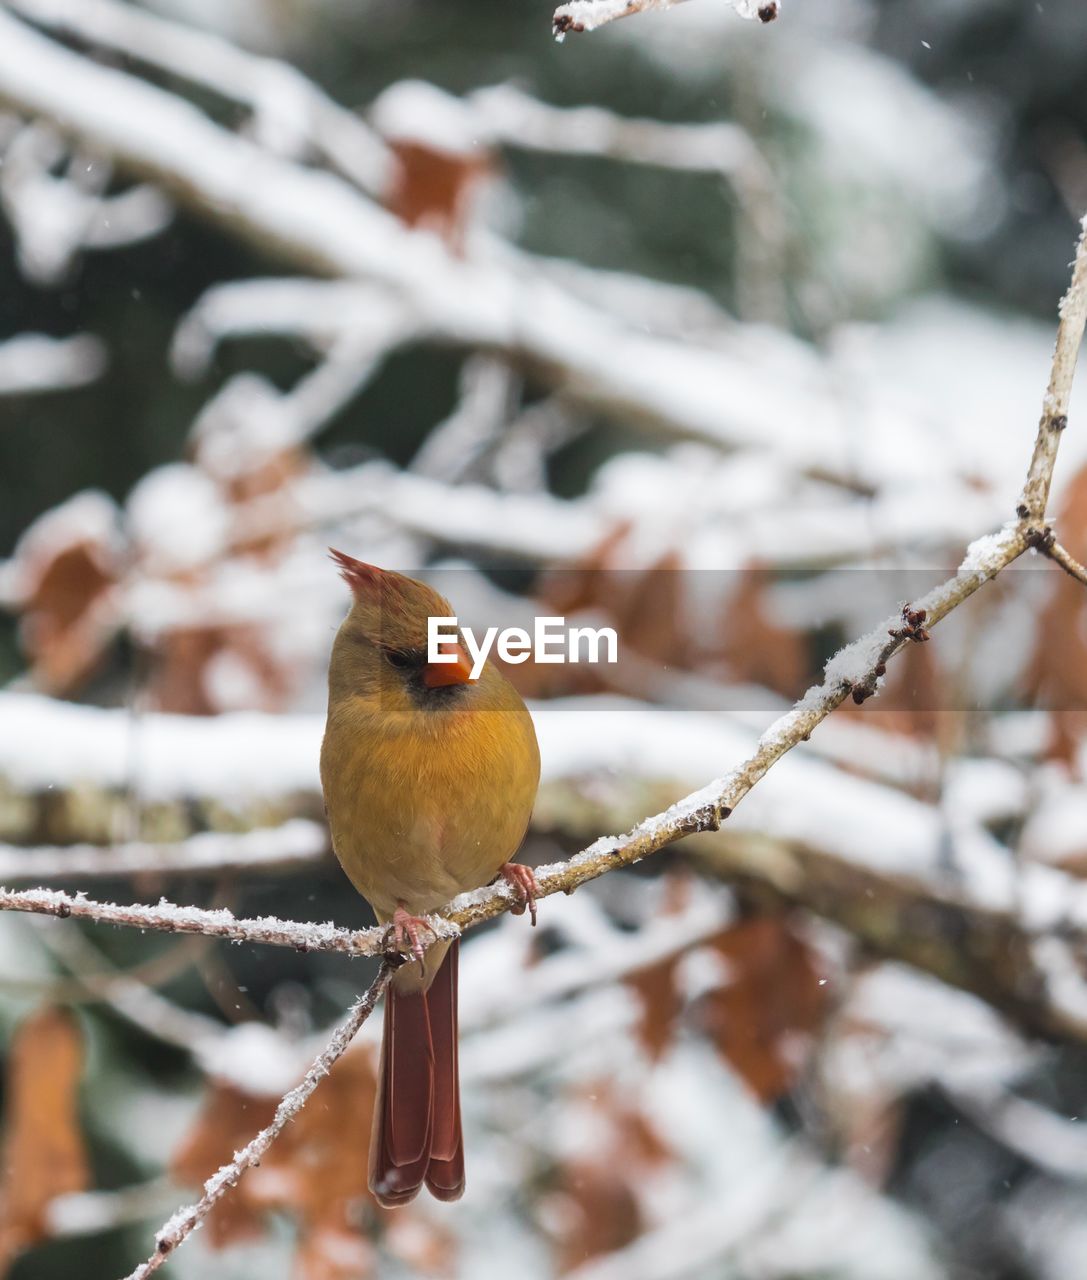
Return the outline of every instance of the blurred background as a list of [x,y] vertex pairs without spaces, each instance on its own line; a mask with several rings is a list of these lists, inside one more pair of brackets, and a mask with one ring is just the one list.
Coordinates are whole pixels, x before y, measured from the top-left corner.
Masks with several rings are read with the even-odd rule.
[[[329,855],[316,769],[329,645],[348,604],[325,547],[434,579],[473,627],[553,614],[618,629],[623,660],[615,667],[511,667],[538,724],[545,772],[524,858],[546,864],[651,814],[734,767],[839,647],[956,569],[969,543],[1015,517],[1087,185],[1087,11],[1079,0],[793,0],[774,23],[743,22],[725,0],[698,0],[554,43],[547,0],[145,0],[3,0],[0,35],[0,884],[62,886],[116,901],[170,901],[361,927],[369,916]],[[582,1280],[1069,1280],[1087,1244],[1086,1052],[1087,592],[1031,555],[895,661],[880,699],[842,709],[761,783],[725,826],[542,907],[539,929],[510,916],[469,936],[462,955],[462,1069],[470,1178],[464,1201],[380,1211],[364,1188],[379,1020],[374,1019],[285,1136],[161,1273],[204,1280],[566,1275]],[[269,1118],[374,966],[340,956],[158,937],[8,913],[0,916],[3,1120],[0,1273],[11,1280],[123,1277],[150,1251],[154,1229]],[[1087,559],[1087,432],[1073,415],[1058,465],[1051,512],[1065,546]]]

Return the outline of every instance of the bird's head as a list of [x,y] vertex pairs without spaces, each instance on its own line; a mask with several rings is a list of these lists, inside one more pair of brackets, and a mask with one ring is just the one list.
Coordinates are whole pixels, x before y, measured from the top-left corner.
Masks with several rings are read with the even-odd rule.
[[428,663],[428,619],[454,616],[450,603],[430,586],[412,578],[359,561],[341,551],[330,549],[330,554],[352,592],[353,605],[336,638],[330,670],[331,695],[380,696],[391,700],[391,705],[438,705],[457,695],[468,682],[471,664],[461,645],[451,645],[444,651],[454,655],[454,662]]

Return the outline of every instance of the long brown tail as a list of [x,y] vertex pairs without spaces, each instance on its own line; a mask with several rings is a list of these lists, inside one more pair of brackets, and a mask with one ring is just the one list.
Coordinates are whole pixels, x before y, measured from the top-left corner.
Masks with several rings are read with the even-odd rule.
[[457,1037],[457,983],[459,942],[453,941],[427,992],[404,992],[392,984],[387,993],[378,1091],[370,1153],[369,1186],[377,1201],[386,1208],[406,1204],[416,1196],[425,1182],[434,1196],[444,1201],[460,1198],[465,1185],[460,1106]]

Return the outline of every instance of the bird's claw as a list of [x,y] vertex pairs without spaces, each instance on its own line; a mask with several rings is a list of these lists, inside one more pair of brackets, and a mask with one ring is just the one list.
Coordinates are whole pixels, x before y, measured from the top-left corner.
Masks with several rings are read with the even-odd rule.
[[[402,907],[397,907],[393,915],[385,940],[386,950],[403,956],[409,952],[422,964],[424,957],[424,948],[419,935],[422,928],[436,936],[433,929],[425,919],[411,915]],[[405,936],[410,944],[410,948],[405,948]]]
[[523,864],[508,862],[502,866],[500,873],[521,901],[511,909],[516,914],[523,914],[527,906],[530,915],[532,927],[537,925],[537,898],[539,888],[533,869]]

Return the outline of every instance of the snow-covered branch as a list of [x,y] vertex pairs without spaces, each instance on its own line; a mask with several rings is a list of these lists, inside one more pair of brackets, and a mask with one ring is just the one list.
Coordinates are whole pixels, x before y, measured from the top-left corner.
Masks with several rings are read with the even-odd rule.
[[223,1166],[205,1182],[201,1198],[173,1215],[157,1233],[155,1251],[125,1279],[144,1280],[159,1270],[169,1257],[200,1225],[214,1206],[250,1167],[257,1165],[288,1123],[296,1117],[319,1085],[347,1049],[356,1034],[374,1010],[394,971],[384,963],[367,991],[355,1002],[325,1048],[314,1061],[301,1082],[283,1097],[270,1124],[256,1135],[228,1164]]
[[1087,215],[1080,222],[1080,235],[1070,286],[1060,304],[1060,318],[1051,372],[1033,453],[1018,509],[1019,517],[1040,526],[1045,524],[1047,506],[1060,439],[1067,426],[1072,386],[1087,315]]
[[200,875],[243,871],[249,874],[275,872],[320,861],[328,852],[327,832],[320,824],[304,819],[294,819],[275,829],[260,829],[239,834],[223,832],[201,832],[177,843],[161,844],[137,841],[109,846],[86,844],[31,848],[0,843],[0,883],[41,880],[127,877],[137,875]]
[[341,174],[372,195],[384,190],[393,161],[388,149],[358,115],[338,105],[289,63],[251,54],[214,33],[167,20],[146,10],[111,0],[7,0],[10,7],[33,22],[81,42],[112,51],[251,110],[250,132],[267,149],[290,158],[304,159],[310,150],[322,156]]
[[788,459],[790,467],[852,486],[878,488],[887,463],[874,454],[859,458],[837,430],[842,410],[834,381],[792,342],[773,343],[773,352],[722,335],[711,345],[659,337],[575,296],[510,248],[458,258],[434,235],[413,231],[334,174],[305,168],[218,126],[189,103],[123,72],[96,65],[54,43],[0,8],[0,101],[45,118],[130,173],[153,181],[178,202],[295,268],[320,276],[370,280],[402,299],[424,333],[438,340],[507,353],[578,404],[648,430],[730,449],[747,447]]
[[[618,19],[654,10],[666,10],[685,0],[571,0],[555,9],[552,31],[560,42],[567,34],[592,31]],[[734,9],[742,17],[768,23],[778,16],[780,8],[779,0],[731,0]]]
[[71,150],[54,126],[40,119],[21,127],[15,121],[0,132],[0,201],[16,239],[22,272],[39,283],[54,284],[63,278],[82,249],[110,249],[145,240],[166,228],[172,217],[172,207],[157,189],[140,183],[116,194],[107,193],[112,176],[112,164],[90,151]]
[[96,337],[86,334],[60,339],[38,334],[25,333],[0,343],[0,395],[20,395],[81,387],[97,381],[108,363],[105,345]]
[[[90,899],[83,894],[41,889],[17,891],[0,888],[0,910],[14,910],[66,919],[70,918],[172,934],[194,934],[227,940],[289,947],[301,951],[336,951],[355,956],[374,956],[382,953],[385,930],[378,928],[356,931],[341,929],[329,923],[311,924],[281,920],[275,917],[237,918],[228,909],[210,909],[175,905],[164,900],[153,906],[139,904],[121,905]],[[443,936],[455,936],[457,930],[445,927]],[[440,922],[435,921],[435,930],[442,929]]]

